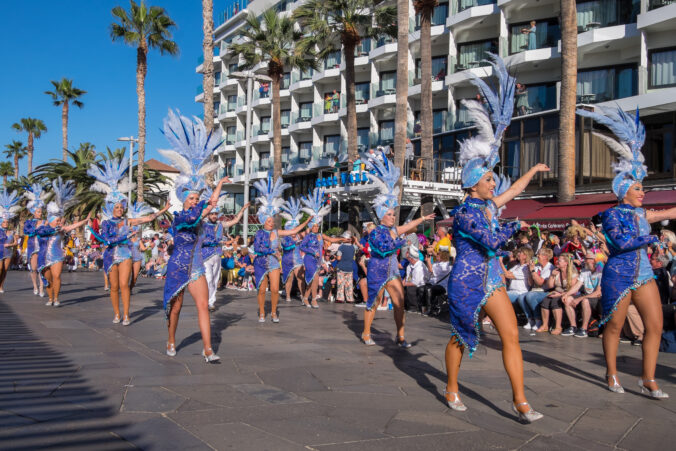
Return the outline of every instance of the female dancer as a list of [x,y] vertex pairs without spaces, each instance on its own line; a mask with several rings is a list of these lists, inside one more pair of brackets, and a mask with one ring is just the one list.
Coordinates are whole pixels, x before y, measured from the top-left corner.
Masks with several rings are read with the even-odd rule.
[[16,246],[15,235],[12,231],[9,231],[10,221],[16,214],[21,207],[17,205],[19,200],[17,196],[16,192],[9,192],[4,188],[0,194],[0,218],[1,222],[0,227],[0,293],[5,292],[2,288],[10,265],[9,265],[13,251],[13,247]]
[[209,134],[201,119],[195,118],[194,122],[186,117],[180,117],[170,110],[168,117],[164,119],[163,133],[175,150],[160,150],[160,153],[170,160],[181,172],[175,181],[175,191],[178,198],[183,204],[183,210],[175,213],[170,232],[174,238],[174,248],[167,265],[166,278],[164,290],[164,307],[168,322],[168,338],[166,352],[171,357],[176,355],[175,336],[186,287],[195,301],[198,315],[198,321],[203,343],[202,355],[207,363],[217,362],[221,358],[211,349],[211,334],[208,301],[209,295],[202,258],[200,229],[202,220],[217,204],[223,184],[230,181],[226,176],[219,181],[209,200],[200,200],[201,193],[206,189],[205,175],[217,168],[218,164],[213,161],[213,153],[222,143],[220,132]]
[[59,176],[53,183],[54,198],[47,206],[47,222],[36,229],[39,244],[38,265],[38,270],[43,279],[49,299],[46,305],[59,306],[59,296],[61,285],[61,275],[64,257],[63,244],[63,235],[82,226],[90,220],[91,212],[85,219],[67,226],[64,223],[65,209],[74,201],[75,188],[73,182],[69,181],[64,182]]
[[643,355],[642,375],[638,382],[642,392],[653,398],[662,399],[669,397],[658,386],[655,375],[663,322],[660,298],[646,251],[648,245],[659,242],[657,236],[651,234],[650,223],[676,218],[676,208],[660,211],[647,211],[642,208],[644,194],[642,181],[648,175],[641,149],[645,139],[645,128],[639,119],[638,108],[634,119],[617,107],[617,110],[601,109],[600,113],[578,110],[579,115],[591,118],[607,127],[617,136],[618,141],[605,135],[596,134],[618,154],[619,162],[613,168],[617,174],[612,183],[612,188],[619,201],[618,205],[601,213],[602,227],[610,253],[608,261],[603,270],[601,285],[601,300],[603,312],[600,324],[604,324],[603,345],[607,368],[607,383],[610,390],[617,393],[625,393],[617,377],[616,359],[620,332],[625,321],[629,303],[635,304],[645,327],[642,349]]
[[[309,199],[304,197],[300,200],[305,205],[302,210],[314,217],[310,223],[310,229],[302,241],[299,246],[300,250],[305,253],[303,259],[304,265],[306,289],[302,301],[307,308],[319,309],[319,306],[317,302],[321,297],[318,292],[320,278],[318,274],[321,265],[324,242],[332,243],[342,243],[350,241],[343,238],[332,238],[319,232],[319,224],[321,224],[323,217],[330,212],[331,207],[325,203],[323,190],[315,188]],[[311,297],[311,305],[307,300]]]
[[38,274],[38,261],[37,263],[39,249],[36,229],[45,223],[42,218],[45,205],[44,201],[47,194],[40,184],[32,184],[23,195],[29,200],[26,207],[33,217],[25,221],[23,232],[27,238],[26,253],[29,266],[30,274],[34,290],[34,294],[44,298],[44,288],[42,280]]
[[[139,225],[137,225],[132,227],[133,233],[130,238],[130,242],[132,259],[132,272],[130,286],[130,294],[136,284],[140,271],[145,259],[144,254],[146,247],[144,244],[140,235],[141,230]],[[136,219],[153,213],[152,208],[143,202],[132,204],[128,210],[128,217],[132,219]]]
[[399,189],[397,185],[400,175],[399,168],[392,166],[383,151],[381,159],[376,157],[372,163],[377,174],[367,174],[370,180],[376,184],[381,191],[373,202],[376,214],[381,223],[367,236],[371,256],[368,263],[367,272],[368,297],[364,317],[364,328],[361,338],[367,346],[376,345],[375,341],[371,337],[371,325],[384,289],[388,292],[392,301],[394,318],[397,330],[396,344],[404,349],[412,346],[405,340],[404,327],[404,291],[398,266],[397,252],[406,242],[402,236],[418,227],[423,221],[433,219],[435,214],[426,215],[401,226],[395,226],[395,208],[399,206],[398,199]]
[[454,210],[453,236],[456,242],[457,258],[450,274],[448,289],[451,331],[451,338],[446,346],[445,357],[448,375],[445,397],[450,408],[459,411],[467,410],[458,395],[458,375],[464,349],[469,347],[470,357],[477,347],[479,335],[479,315],[482,308],[497,329],[502,343],[503,362],[511,383],[513,394],[513,409],[521,421],[530,422],[540,419],[543,415],[530,408],[525,396],[523,382],[523,361],[518,339],[518,328],[515,313],[507,295],[501,276],[502,271],[496,254],[512,235],[527,224],[517,221],[502,225],[497,221],[497,210],[523,191],[537,172],[550,170],[546,165],[539,164],[532,168],[503,193],[495,197],[494,192],[496,184],[493,168],[499,161],[499,151],[503,132],[510,122],[514,106],[514,78],[509,75],[501,59],[491,54],[491,62],[499,82],[499,91],[494,93],[484,81],[477,78],[472,80],[488,103],[487,107],[477,101],[464,101],[478,127],[478,135],[461,143],[462,185],[467,195],[464,202]]
[[261,323],[265,322],[265,296],[266,290],[269,285],[271,296],[271,318],[273,323],[279,323],[277,308],[279,294],[280,266],[278,252],[280,245],[280,238],[294,235],[300,232],[312,218],[308,218],[305,222],[290,230],[274,230],[274,216],[279,212],[284,201],[281,197],[282,192],[291,185],[284,184],[280,177],[273,183],[271,175],[267,180],[258,181],[253,185],[262,195],[256,199],[262,204],[257,213],[259,221],[263,224],[263,228],[258,230],[255,236],[253,246],[256,256],[254,260],[254,277],[257,290],[259,321]]
[[[298,235],[293,236],[286,236],[281,239],[282,255],[281,263],[282,265],[282,282],[285,286],[286,296],[286,302],[291,302],[290,296],[294,279],[297,281],[302,300],[305,292],[303,259],[300,252]],[[302,217],[301,206],[301,202],[291,196],[281,208],[284,211],[280,214],[288,220],[284,226],[286,230],[292,229],[298,226]]]

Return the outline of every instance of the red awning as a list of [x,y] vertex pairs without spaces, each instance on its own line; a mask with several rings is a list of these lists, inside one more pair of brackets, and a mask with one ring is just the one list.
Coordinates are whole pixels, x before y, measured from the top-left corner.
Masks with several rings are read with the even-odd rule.
[[501,215],[501,219],[523,218],[552,202],[551,199],[549,202],[535,199],[519,199],[508,202],[505,209]]
[[574,205],[554,204],[546,206],[521,219],[529,223],[536,224],[542,229],[558,231],[562,231],[570,224],[570,220],[573,219],[584,225],[589,224],[591,217],[617,204],[615,203],[595,203],[591,204]]

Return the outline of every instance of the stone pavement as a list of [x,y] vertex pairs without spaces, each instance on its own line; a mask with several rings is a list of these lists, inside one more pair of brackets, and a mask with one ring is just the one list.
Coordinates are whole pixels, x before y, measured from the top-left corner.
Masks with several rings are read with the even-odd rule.
[[449,332],[445,322],[410,314],[407,319],[407,337],[415,346],[407,351],[395,347],[392,312],[378,312],[374,325],[374,337],[379,346],[366,347],[358,341],[362,315],[361,309],[341,304],[322,304],[320,310],[307,310],[297,301],[280,304],[280,324],[258,324],[254,295],[236,291],[219,292],[218,311],[211,316],[214,345],[222,359],[219,365],[204,364],[194,305],[187,297],[177,335],[178,356],[172,358],[165,356],[166,326],[161,304],[162,282],[142,278],[132,300],[132,325],[111,324],[112,310],[99,273],[65,274],[60,308],[46,307],[43,299],[33,296],[27,272],[12,272],[0,297],[0,449],[157,449],[315,450],[510,449],[662,449],[676,442],[676,354],[660,354],[657,375],[664,390],[673,396],[667,401],[654,401],[639,394],[636,382],[640,369],[641,348],[620,345],[620,378],[628,392],[621,396],[604,389],[601,342],[597,339],[521,334],[528,399],[546,418],[531,425],[519,424],[510,410],[510,385],[501,364],[500,343],[496,333],[488,331],[472,360],[465,358],[461,372],[461,394],[469,410],[463,414],[448,410],[441,395],[445,384],[443,355]]

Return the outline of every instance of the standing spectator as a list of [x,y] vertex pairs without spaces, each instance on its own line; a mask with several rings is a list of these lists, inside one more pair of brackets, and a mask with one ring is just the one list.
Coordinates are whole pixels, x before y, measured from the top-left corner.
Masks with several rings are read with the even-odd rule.
[[330,113],[332,106],[332,97],[330,93],[326,93],[324,101],[324,112],[326,113]]
[[529,262],[529,269],[533,282],[533,286],[524,298],[524,302],[521,306],[528,320],[524,328],[528,329],[537,330],[542,326],[542,319],[540,307],[540,303],[547,297],[548,293],[545,289],[545,285],[548,278],[549,278],[554,267],[551,262],[553,255],[553,251],[546,247],[539,250],[537,257],[537,264],[533,262]]
[[406,138],[405,155],[405,159],[411,162],[414,158],[414,147],[412,143],[410,138]]
[[331,111],[334,113],[338,112],[338,111],[340,107],[340,94],[335,90],[333,90],[332,99],[331,97],[332,103],[332,107]]
[[407,259],[409,263],[406,269],[406,276],[403,284],[405,292],[405,307],[407,311],[420,312],[419,300],[422,296],[421,289],[429,282],[429,272],[427,268],[420,259],[420,252],[418,248],[414,246],[409,246],[408,249]]
[[438,253],[444,250],[450,252],[451,243],[450,236],[448,233],[448,229],[444,226],[437,226],[436,233],[436,240],[433,244],[434,252]]
[[586,235],[582,227],[575,223],[566,230],[566,242],[562,248],[562,253],[567,253],[571,254],[576,269],[580,269],[583,264],[586,252],[586,250],[582,242]]
[[[353,303],[353,276],[355,257],[355,247],[353,243],[343,243],[338,248],[336,253],[337,287],[336,302],[341,303],[345,302],[349,303]],[[351,233],[347,231],[341,236],[346,239],[351,239]]]
[[517,83],[515,92],[516,104],[517,115],[520,116],[524,115],[528,113],[530,108],[528,97],[528,92],[525,86],[521,83]]
[[[562,299],[570,325],[562,334],[564,336],[573,336],[586,339],[588,326],[591,317],[592,309],[597,309],[599,305],[601,294],[601,287],[602,265],[596,265],[596,256],[593,252],[588,252],[585,258],[585,267],[581,272],[576,285],[570,288],[569,292],[574,293],[580,291],[580,296],[568,295],[563,297]],[[582,313],[582,321],[580,329],[576,329],[576,314],[575,309],[577,305],[581,305]]]
[[414,133],[415,137],[420,137],[422,132],[422,127],[421,122],[418,118],[415,122],[414,127]]
[[522,28],[521,33],[527,35],[527,50],[533,50],[537,48],[536,39],[536,31],[537,29],[535,20],[532,20],[529,27]]

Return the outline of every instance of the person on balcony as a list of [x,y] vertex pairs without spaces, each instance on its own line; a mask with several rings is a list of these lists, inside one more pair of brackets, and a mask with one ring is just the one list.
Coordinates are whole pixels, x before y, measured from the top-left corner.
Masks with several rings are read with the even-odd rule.
[[533,50],[537,48],[536,39],[536,32],[537,28],[536,25],[536,21],[530,21],[530,26],[521,29],[521,33],[527,35],[527,50]]
[[625,393],[617,377],[617,352],[620,335],[630,302],[635,305],[643,321],[645,329],[642,347],[643,355],[643,368],[638,384],[642,392],[653,398],[662,399],[669,397],[659,387],[655,379],[655,372],[660,345],[663,320],[660,298],[646,250],[648,246],[659,241],[657,236],[651,234],[650,223],[676,219],[676,207],[659,211],[646,211],[642,207],[645,194],[642,183],[647,174],[647,168],[644,164],[645,159],[641,152],[645,139],[645,126],[640,122],[638,107],[633,118],[618,107],[614,109],[599,108],[599,113],[578,109],[577,114],[590,118],[607,127],[616,136],[617,140],[605,135],[597,135],[618,154],[619,163],[613,165],[616,175],[612,183],[612,189],[620,204],[601,212],[602,228],[610,254],[602,273],[601,292],[602,315],[600,325],[604,324],[603,345],[607,368],[606,374],[608,389],[616,393]]
[[485,96],[488,106],[476,101],[464,101],[464,105],[478,127],[477,135],[461,143],[460,163],[463,168],[461,179],[466,198],[454,211],[453,233],[458,255],[451,273],[447,292],[451,327],[451,337],[446,347],[445,356],[448,378],[444,396],[451,410],[462,411],[468,410],[458,395],[458,376],[464,350],[468,349],[471,357],[478,345],[480,325],[479,318],[482,309],[491,320],[501,337],[503,361],[512,386],[512,408],[521,422],[532,422],[541,418],[542,414],[533,410],[526,399],[523,378],[523,360],[518,338],[518,329],[515,312],[505,290],[497,253],[513,234],[529,225],[522,221],[515,221],[501,225],[497,219],[499,209],[523,191],[538,172],[550,171],[545,164],[537,164],[501,194],[494,197],[496,182],[493,169],[498,162],[503,133],[510,123],[514,108],[514,78],[509,75],[501,58],[493,54],[488,54],[498,81],[495,90],[478,77],[469,79]]

